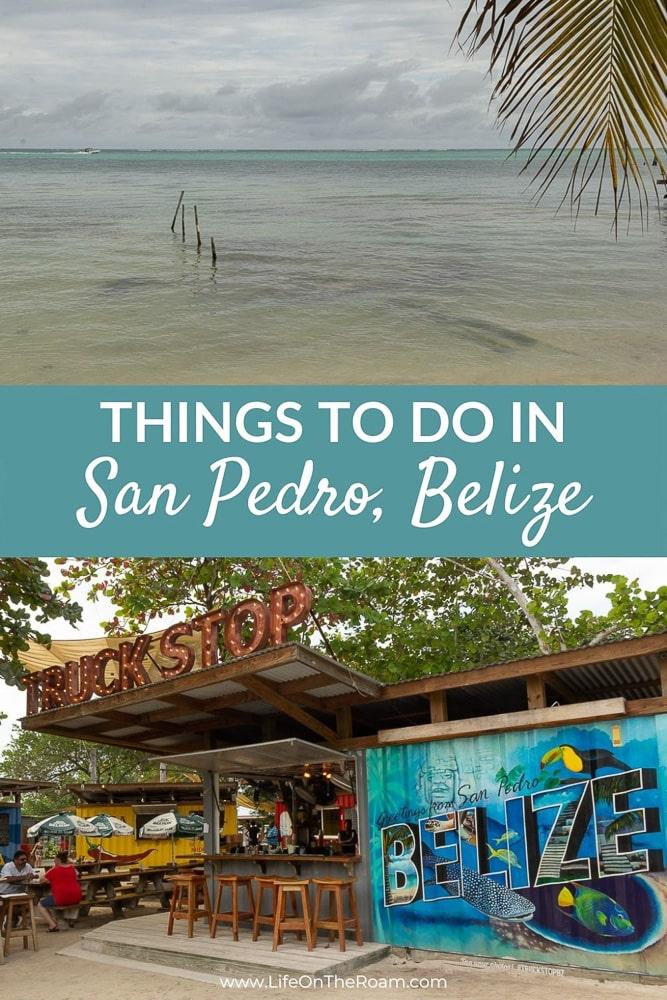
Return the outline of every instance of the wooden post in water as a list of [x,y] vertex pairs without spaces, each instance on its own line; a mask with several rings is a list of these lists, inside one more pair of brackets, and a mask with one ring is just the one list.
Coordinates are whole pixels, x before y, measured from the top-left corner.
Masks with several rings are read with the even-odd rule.
[[215,244],[213,237],[211,237],[211,249],[212,265],[215,266],[217,260],[217,256]]
[[179,209],[181,205],[184,195],[184,189],[180,193],[180,194],[174,215],[171,226],[171,231],[174,232],[175,230],[175,226],[178,215]]
[[197,207],[198,206],[194,205],[194,215],[196,231],[197,239],[197,246],[198,252],[201,248],[202,242],[199,224]]
[[185,241],[185,207],[183,204],[181,207],[182,236],[182,240]]

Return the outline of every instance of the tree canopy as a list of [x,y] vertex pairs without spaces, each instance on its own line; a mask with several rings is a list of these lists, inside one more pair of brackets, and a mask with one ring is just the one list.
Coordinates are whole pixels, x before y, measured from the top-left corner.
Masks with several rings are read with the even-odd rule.
[[51,590],[48,582],[49,568],[45,561],[35,558],[2,558],[0,562],[0,676],[7,684],[18,684],[24,671],[18,658],[21,651],[27,650],[30,640],[48,645],[50,641],[50,634],[36,627],[60,620],[73,624],[81,619],[82,608],[65,594],[58,594]]
[[[14,728],[11,740],[0,757],[0,773],[14,777],[53,782],[56,787],[24,796],[24,811],[40,816],[56,812],[74,804],[77,798],[68,790],[68,786],[91,782],[92,775],[92,744],[79,740],[22,730],[18,725]],[[158,766],[149,760],[147,755],[121,748],[95,745],[95,764],[98,782],[103,784],[126,783],[144,780],[157,780]]]
[[[448,670],[457,670],[527,655],[667,629],[667,585],[648,592],[623,576],[587,573],[566,558],[434,559],[429,558],[333,559],[110,559],[63,560],[61,592],[65,596],[84,582],[93,601],[104,595],[117,610],[105,627],[111,635],[158,629],[165,615],[191,616],[249,597],[264,597],[270,588],[291,578],[304,580],[315,592],[315,615],[295,631],[295,638],[328,646],[331,653],[342,662],[388,681]],[[611,607],[603,614],[586,609],[573,616],[568,611],[569,596],[578,588],[592,588],[596,583],[605,585]]]

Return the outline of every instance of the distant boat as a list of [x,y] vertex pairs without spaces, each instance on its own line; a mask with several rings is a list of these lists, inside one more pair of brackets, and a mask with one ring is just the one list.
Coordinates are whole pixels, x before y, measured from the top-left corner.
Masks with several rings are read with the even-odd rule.
[[89,155],[101,153],[100,149],[97,149],[89,147],[86,147],[78,152]]

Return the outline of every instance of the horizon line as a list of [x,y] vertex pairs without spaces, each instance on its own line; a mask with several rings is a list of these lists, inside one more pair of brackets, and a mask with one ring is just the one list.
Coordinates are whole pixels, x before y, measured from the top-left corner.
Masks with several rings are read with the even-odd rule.
[[[471,147],[467,146],[443,147],[411,147],[399,146],[363,147],[267,147],[263,146],[252,147],[141,147],[109,146],[104,148],[100,148],[98,152],[440,152],[483,151],[512,152],[512,147]],[[0,152],[84,152],[79,146],[9,146],[0,148]]]

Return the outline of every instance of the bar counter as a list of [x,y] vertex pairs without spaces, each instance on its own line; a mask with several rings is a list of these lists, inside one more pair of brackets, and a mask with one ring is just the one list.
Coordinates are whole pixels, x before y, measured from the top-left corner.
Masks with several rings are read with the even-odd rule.
[[236,874],[277,874],[284,873],[286,865],[298,877],[335,877],[338,869],[343,868],[347,876],[354,876],[354,866],[361,861],[361,855],[330,855],[268,854],[221,854],[201,856],[201,860],[211,865],[216,873],[224,866],[228,866]]

